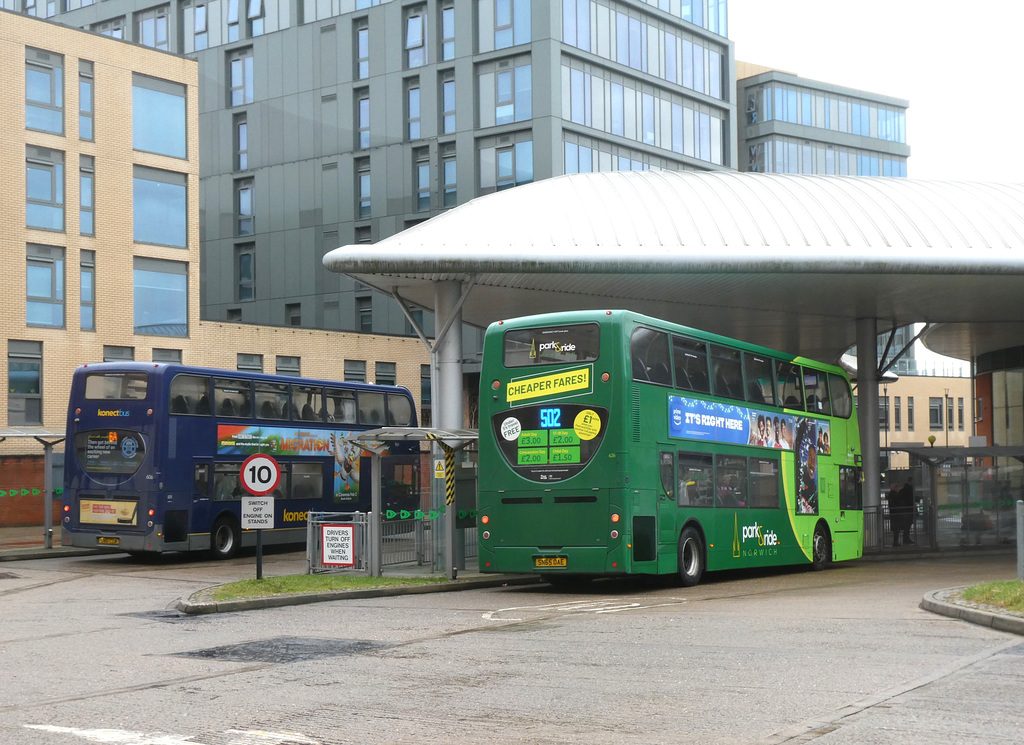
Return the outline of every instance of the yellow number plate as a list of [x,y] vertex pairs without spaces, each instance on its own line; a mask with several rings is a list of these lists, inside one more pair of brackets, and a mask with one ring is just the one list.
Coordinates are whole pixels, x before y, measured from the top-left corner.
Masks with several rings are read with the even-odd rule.
[[563,568],[567,567],[567,557],[561,556],[555,556],[553,557],[535,557],[535,567],[542,568],[559,567]]
[[119,537],[107,537],[101,536],[97,538],[97,544],[102,545],[119,545],[120,540]]

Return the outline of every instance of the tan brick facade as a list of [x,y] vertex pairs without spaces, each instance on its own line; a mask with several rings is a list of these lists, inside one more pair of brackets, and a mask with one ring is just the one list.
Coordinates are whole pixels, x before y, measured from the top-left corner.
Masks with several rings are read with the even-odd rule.
[[[42,342],[42,427],[52,430],[64,430],[71,374],[79,364],[102,360],[104,345],[132,347],[136,361],[152,360],[154,349],[180,350],[183,363],[235,370],[239,353],[262,355],[265,372],[275,372],[276,355],[300,357],[302,376],[341,380],[345,359],[366,361],[367,380],[375,379],[375,361],[395,362],[398,384],[410,388],[419,406],[421,365],[430,362],[425,346],[417,339],[200,321],[200,279],[198,123],[198,67],[194,60],[0,10],[0,58],[8,77],[0,92],[0,122],[6,135],[0,154],[6,198],[0,208],[0,251],[3,257],[5,291],[0,302],[0,326],[4,349],[0,373],[5,381],[0,391],[1,429],[8,425],[7,349],[11,340]],[[133,316],[133,257],[146,257],[188,263],[188,337],[135,335]],[[187,158],[180,159],[132,149],[132,77],[134,72],[186,85]],[[135,164],[185,174],[187,186],[187,249],[138,244],[133,241],[133,168]],[[26,229],[26,146],[60,151],[64,158],[64,231]],[[64,250],[64,328],[29,326],[26,321],[27,245],[55,246]],[[26,129],[26,47],[62,56],[64,136]],[[95,237],[79,234],[79,166],[81,154],[95,157]],[[94,100],[94,141],[79,139],[79,60],[93,62]],[[95,251],[95,331],[80,331],[81,251]],[[9,440],[0,446],[0,455],[40,454],[40,446],[31,439]]]

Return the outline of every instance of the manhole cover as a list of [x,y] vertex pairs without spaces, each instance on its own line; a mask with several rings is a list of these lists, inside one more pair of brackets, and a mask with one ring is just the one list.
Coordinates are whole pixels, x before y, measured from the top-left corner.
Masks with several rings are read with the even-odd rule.
[[324,658],[353,655],[390,647],[390,644],[359,640],[342,640],[315,638],[284,637],[250,642],[180,653],[175,656],[248,662],[290,663]]

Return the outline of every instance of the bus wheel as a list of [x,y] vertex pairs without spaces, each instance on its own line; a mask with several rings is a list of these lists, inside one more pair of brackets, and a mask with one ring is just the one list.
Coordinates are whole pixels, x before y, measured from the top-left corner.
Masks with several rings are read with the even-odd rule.
[[831,559],[830,542],[828,530],[824,525],[819,523],[816,527],[813,537],[812,548],[812,565],[814,570],[822,570],[828,567]]
[[211,554],[216,559],[229,559],[234,557],[237,552],[239,544],[239,532],[235,525],[234,521],[227,517],[221,516],[215,522],[211,534]]
[[692,527],[687,527],[681,533],[678,546],[678,579],[681,585],[687,587],[695,586],[700,582],[705,568],[704,547],[699,533]]

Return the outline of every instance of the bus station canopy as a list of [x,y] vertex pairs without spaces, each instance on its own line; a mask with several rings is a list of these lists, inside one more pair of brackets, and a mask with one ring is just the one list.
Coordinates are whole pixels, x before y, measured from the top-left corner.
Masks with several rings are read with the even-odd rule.
[[777,175],[724,172],[643,171],[563,175],[481,197],[375,244],[343,245],[324,256],[324,266],[427,309],[434,308],[434,282],[456,280],[470,287],[461,309],[463,322],[483,327],[498,319],[559,310],[625,308],[701,329],[834,363],[855,342],[858,319],[876,318],[879,332],[917,322],[936,324],[923,340],[931,350],[961,358],[1024,343],[1024,184],[961,183],[884,178]]

